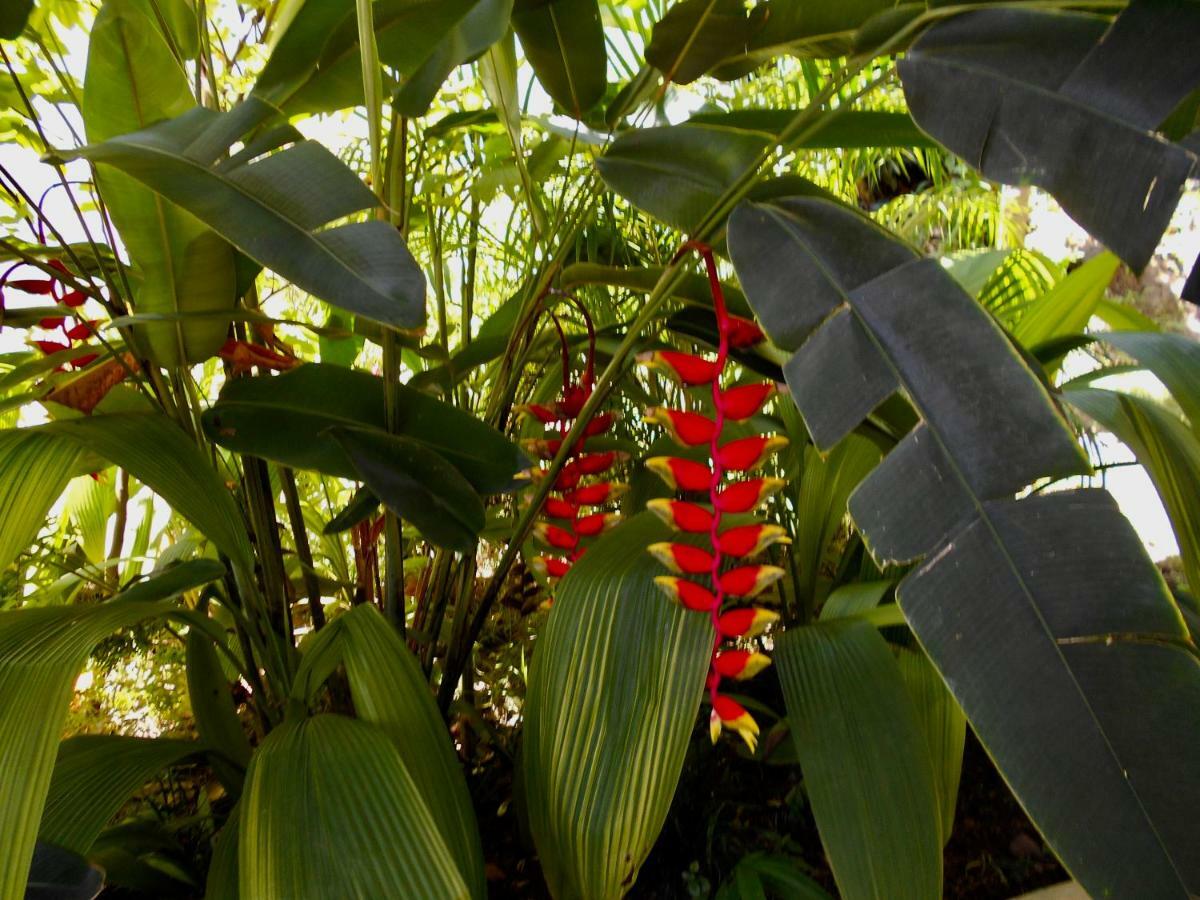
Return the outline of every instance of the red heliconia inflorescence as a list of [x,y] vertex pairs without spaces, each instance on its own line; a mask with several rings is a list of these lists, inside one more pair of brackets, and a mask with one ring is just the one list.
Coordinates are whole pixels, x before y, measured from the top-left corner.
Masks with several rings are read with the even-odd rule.
[[[588,439],[609,432],[617,418],[613,412],[600,412],[591,418],[580,437],[568,451],[566,461],[556,477],[550,495],[542,506],[541,520],[534,525],[535,535],[551,552],[533,559],[531,568],[550,578],[561,578],[585,551],[589,540],[610,529],[620,517],[608,507],[628,489],[626,485],[609,481],[605,477],[626,455],[617,451],[596,451],[587,449]],[[556,317],[553,321],[559,335],[562,352],[563,387],[558,399],[552,405],[530,404],[518,409],[545,426],[544,437],[523,442],[524,448],[539,459],[550,461],[557,455],[567,434],[593,392],[594,378],[595,333],[592,322],[585,309],[578,305],[589,331],[588,354],[583,374],[578,382],[574,382],[566,338]]]
[[[38,321],[41,328],[60,332],[62,340],[34,340],[33,344],[45,355],[49,356],[71,350],[74,343],[87,341],[95,332],[98,323],[81,318],[76,310],[86,302],[86,294],[67,286],[65,279],[71,272],[61,260],[51,258],[46,265],[61,275],[49,275],[45,278],[17,279],[10,277],[14,270],[26,264],[17,263],[0,276],[0,309],[3,309],[3,288],[8,287],[30,294],[50,297],[54,302],[63,308],[63,314],[44,317]],[[82,369],[97,359],[99,353],[87,353],[75,357],[68,362],[72,369]],[[66,371],[66,364],[58,366],[58,371]]]
[[752,473],[788,441],[770,434],[722,441],[725,423],[746,420],[761,410],[776,388],[771,381],[723,388],[721,382],[730,349],[748,348],[764,338],[756,323],[728,314],[711,249],[701,244],[688,244],[704,258],[713,297],[719,340],[715,360],[673,351],[655,351],[642,361],[669,370],[687,388],[708,387],[712,394],[713,419],[700,412],[654,408],[647,411],[646,420],[662,425],[675,441],[687,447],[708,447],[709,464],[672,456],[647,459],[647,466],[676,491],[707,494],[708,505],[664,499],[650,501],[648,507],[679,532],[708,535],[707,547],[668,542],[653,544],[648,550],[673,573],[655,579],[667,595],[687,609],[708,614],[716,634],[706,684],[711,705],[710,734],[715,743],[723,727],[738,732],[753,752],[760,729],[742,704],[720,691],[724,679],[748,679],[770,663],[767,655],[725,643],[754,637],[779,616],[763,608],[734,604],[755,597],[784,574],[781,568],[746,562],[772,544],[788,540],[782,527],[763,523],[723,526],[724,515],[752,512],[784,485],[780,479],[751,476],[729,481],[726,476]]

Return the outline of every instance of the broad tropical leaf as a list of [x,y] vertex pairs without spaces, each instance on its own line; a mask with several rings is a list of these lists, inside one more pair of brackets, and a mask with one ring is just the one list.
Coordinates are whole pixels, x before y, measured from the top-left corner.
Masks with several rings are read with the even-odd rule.
[[743,50],[753,34],[769,16],[767,6],[756,7],[755,14],[749,14],[741,0],[683,0],[673,4],[664,16],[655,25],[645,52],[646,60],[662,72],[665,81],[687,84],[702,76],[723,59]]
[[682,125],[639,129],[622,134],[597,162],[597,168],[609,187],[652,215],[679,229],[689,229],[701,220],[722,194],[757,158],[770,141],[765,135],[742,130],[705,125]]
[[953,829],[966,735],[966,717],[931,662],[920,651],[901,648],[897,653],[897,660],[904,683],[913,702],[919,729],[925,738],[931,761],[935,792],[939,807],[942,845],[950,840]]
[[198,733],[207,746],[223,757],[221,765],[215,765],[224,785],[236,795],[240,774],[230,773],[228,764],[245,769],[251,757],[251,747],[236,712],[229,678],[225,675],[212,640],[195,627],[188,631],[186,642],[186,672],[189,698]]
[[[635,292],[650,293],[662,276],[665,267],[647,266],[633,268],[613,266],[590,262],[575,262],[563,268],[560,278],[564,291],[585,284],[601,284],[625,288]],[[696,273],[690,273],[682,279],[673,294],[691,305],[712,310],[711,290],[706,276]],[[752,313],[739,287],[731,283],[721,283],[728,310],[735,315],[750,317]]]
[[[939,146],[919,129],[907,113],[866,110],[840,110],[822,115],[817,121],[816,127],[797,143],[788,145],[802,149],[827,149],[881,147],[924,148]],[[698,113],[688,118],[688,123],[763,132],[777,137],[801,111],[797,109],[763,108],[759,109],[743,109],[719,113]]]
[[402,114],[414,117],[424,115],[444,82],[454,68],[470,59],[477,57],[498,41],[507,33],[514,0],[477,0],[473,7],[438,41],[431,55],[410,75],[405,79],[393,97],[393,105]]
[[271,107],[253,97],[227,113],[197,107],[180,117],[60,155],[66,159],[81,157],[117,168],[195,216],[255,261],[271,269],[301,288],[343,309],[392,327],[412,329],[424,321],[425,279],[395,228],[377,219],[321,229],[331,221],[377,205],[375,196],[346,166],[319,144],[303,139],[289,127],[273,128],[248,141],[244,148],[226,159],[233,143],[272,114]]
[[0,567],[6,567],[28,548],[44,525],[51,507],[64,490],[71,476],[78,473],[78,467],[85,450],[76,444],[26,430],[0,431],[0,517],[5,525],[0,530]]
[[64,740],[59,746],[39,831],[40,839],[85,855],[103,828],[132,794],[159,772],[202,749],[201,745],[189,740],[151,739],[114,735],[81,735]]
[[23,440],[35,440],[40,436],[48,436],[82,451],[87,450],[126,470],[157,493],[219,548],[236,562],[251,570],[253,556],[237,505],[200,450],[173,421],[159,414],[123,413],[66,419],[33,428],[4,433],[22,436]]
[[6,780],[6,790],[0,796],[0,832],[6,836],[0,854],[0,899],[21,900],[54,766],[55,752],[75,680],[95,645],[111,632],[166,612],[164,605],[114,601],[100,606],[31,608],[0,613],[0,770],[21,775]]
[[1029,181],[1049,191],[1076,220],[1139,272],[1152,255],[1197,161],[1192,152],[1157,136],[1152,132],[1200,81],[1200,61],[1194,51],[1194,38],[1200,26],[1200,6],[1193,3],[1160,3],[1149,0],[1131,4],[1110,27],[1106,19],[1089,14],[1025,9],[987,9],[963,14],[932,27],[898,64],[908,105],[918,124],[941,143],[994,180],[1013,184]]
[[338,427],[330,430],[329,435],[343,450],[355,469],[358,478],[390,509],[404,520],[413,524],[431,544],[465,553],[472,552],[485,522],[484,505],[473,487],[455,467],[421,441],[376,430]]
[[478,829],[462,769],[428,684],[415,658],[398,635],[372,605],[360,605],[335,620],[332,627],[341,627],[342,656],[357,715],[381,729],[394,744],[442,835],[473,897],[483,899],[487,893]]
[[107,523],[116,506],[116,496],[111,469],[92,475],[78,476],[70,481],[64,494],[59,524],[60,532],[64,532],[69,524],[73,524],[78,531],[80,548],[92,563],[102,563],[106,556]]
[[160,557],[158,566],[153,573],[125,588],[120,595],[122,599],[128,602],[148,603],[166,599],[221,578],[226,572],[226,567],[216,559],[200,558],[179,562],[170,562]]
[[820,579],[827,551],[841,529],[847,514],[847,500],[854,490],[882,458],[882,451],[869,439],[853,434],[847,436],[823,457],[811,444],[803,444],[803,463],[797,498],[797,519],[792,553],[798,570],[801,589],[813,604],[823,598]]
[[1120,264],[1119,259],[1110,253],[1103,253],[1094,257],[1069,274],[1048,291],[1026,306],[1012,331],[1014,338],[1024,346],[1031,349],[1057,338],[1084,331]]
[[[922,420],[851,495],[848,508],[879,561],[926,560],[897,590],[904,615],[1024,806],[1065,864],[1091,894],[1185,897],[1200,885],[1200,863],[1190,849],[1190,805],[1200,793],[1200,775],[1179,750],[1200,738],[1200,713],[1191,713],[1200,697],[1200,666],[1181,618],[1132,529],[1106,494],[1088,491],[1048,494],[1016,502],[1011,498],[1036,479],[1078,473],[1087,463],[1044,389],[994,323],[935,262],[921,259],[855,213],[819,199],[793,198],[738,207],[730,221],[729,246],[748,299],[777,345],[799,351],[784,368],[791,391],[818,446],[829,447],[901,386]],[[1038,704],[1012,704],[1012,696],[1038,696]],[[1034,753],[1028,735],[1044,736]]]
[[526,56],[539,81],[553,100],[569,114],[578,119],[599,101],[605,91],[607,58],[604,34],[597,0],[517,0],[512,16],[512,23]]
[[6,3],[0,13],[0,39],[12,40],[18,37],[24,29],[27,20],[33,9],[33,0],[12,0],[12,2]]
[[864,613],[876,608],[894,585],[891,581],[850,582],[840,586],[829,594],[822,606],[819,616],[819,621],[831,621],[836,619],[850,617]]
[[1098,338],[1131,356],[1152,373],[1165,385],[1189,421],[1195,434],[1200,436],[1200,344],[1187,335],[1152,331],[1106,332]]
[[[208,438],[232,451],[259,456],[298,468],[312,469],[343,477],[356,477],[356,470],[328,430],[337,427],[385,431],[383,380],[364,372],[326,364],[307,364],[281,376],[236,379],[225,386],[216,404],[202,416]],[[402,385],[398,387],[400,412],[396,433],[422,443],[449,461],[481,494],[512,490],[515,474],[530,464],[518,447],[493,428],[466,413],[423,392]]]
[[644,548],[671,535],[667,528],[646,512],[619,526],[590,547],[561,582],[531,667],[522,751],[523,779],[530,824],[551,892],[557,897],[616,898],[629,891],[665,820],[699,707],[714,635],[709,623],[665,599],[652,580],[663,570]]
[[[272,48],[272,54],[254,88],[253,94],[289,114],[327,112],[363,104],[363,89],[355,0],[301,0]],[[372,3],[378,59],[403,81],[427,65],[434,69],[445,66],[430,61],[446,50],[444,42],[472,11],[492,4],[491,0],[382,0]],[[430,73],[422,80],[431,81]]]
[[270,900],[321,900],[333,896],[364,897],[404,896],[460,900],[471,896],[413,779],[392,742],[377,727],[352,719],[329,714],[287,723],[273,730],[254,755],[239,809],[238,866],[241,896]]
[[1188,587],[1194,591],[1200,584],[1200,513],[1196,500],[1200,493],[1200,439],[1176,416],[1157,403],[1140,397],[1094,388],[1069,388],[1062,392],[1065,400],[1114,435],[1131,449],[1150,476],[1166,510],[1178,543]]
[[890,648],[871,623],[845,619],[789,629],[776,641],[775,657],[811,808],[841,895],[849,900],[936,897],[941,895],[941,818],[928,749],[913,706]]
[[[124,173],[102,165],[96,175],[100,190],[132,263],[136,313],[176,313],[187,314],[232,311],[235,303],[234,253],[231,247],[197,219]],[[133,0],[106,0],[91,30],[81,112],[90,142],[97,143],[179,116],[196,106],[187,76],[146,4]],[[225,340],[229,322],[220,318],[201,318],[140,327],[152,359],[166,368],[201,361],[214,354]]]

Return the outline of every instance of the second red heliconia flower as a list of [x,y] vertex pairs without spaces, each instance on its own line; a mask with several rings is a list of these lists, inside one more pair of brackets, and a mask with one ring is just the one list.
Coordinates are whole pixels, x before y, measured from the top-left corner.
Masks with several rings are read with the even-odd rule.
[[759,413],[776,389],[771,381],[721,387],[730,348],[743,349],[764,339],[756,323],[728,314],[711,249],[700,244],[688,244],[704,259],[712,293],[718,334],[718,347],[715,359],[669,350],[656,351],[641,358],[644,363],[670,371],[685,388],[710,387],[713,417],[697,411],[653,407],[646,413],[646,420],[663,426],[674,440],[685,447],[707,447],[708,463],[677,457],[653,457],[645,463],[675,491],[705,495],[702,503],[665,499],[649,501],[648,507],[678,532],[706,536],[706,546],[669,542],[652,544],[649,551],[675,574],[657,577],[656,582],[669,597],[687,609],[708,615],[715,634],[706,684],[710,703],[710,734],[714,743],[723,728],[737,732],[754,752],[759,732],[758,724],[742,705],[721,691],[723,679],[747,679],[771,663],[767,655],[739,646],[724,646],[726,641],[753,638],[778,617],[773,611],[737,603],[755,597],[785,574],[779,567],[749,563],[745,560],[788,538],[781,527],[758,522],[724,527],[724,515],[752,512],[784,485],[778,478],[762,477],[727,480],[727,476],[753,472],[788,442],[782,436],[762,435],[724,440],[725,423],[746,421]]
[[[588,440],[610,430],[616,419],[614,412],[599,412],[590,419],[579,438],[568,448],[567,459],[555,479],[552,490],[542,509],[542,519],[534,525],[534,536],[552,552],[532,560],[531,568],[549,578],[562,578],[585,551],[589,540],[610,529],[620,519],[618,514],[606,508],[625,492],[627,485],[608,481],[604,476],[626,456],[616,451],[592,451],[587,448]],[[563,371],[563,386],[559,397],[551,404],[529,404],[518,409],[545,426],[543,437],[523,441],[524,447],[535,457],[549,461],[558,455],[569,432],[592,393],[594,386],[595,334],[593,324],[585,309],[576,302],[588,329],[588,353],[583,374],[577,383],[574,379],[566,337],[557,318],[552,318],[560,340]]]

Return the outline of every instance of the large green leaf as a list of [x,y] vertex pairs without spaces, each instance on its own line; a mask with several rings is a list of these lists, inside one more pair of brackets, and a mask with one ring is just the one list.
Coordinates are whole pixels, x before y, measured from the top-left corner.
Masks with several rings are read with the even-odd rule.
[[729,55],[713,73],[720,78],[738,78],[771,59],[782,54],[804,57],[834,57],[848,54],[854,47],[857,32],[873,15],[891,10],[896,4],[895,0],[843,0],[816,2],[809,0],[768,0],[764,26],[754,33],[750,40],[740,52]]
[[803,446],[803,467],[798,489],[796,527],[792,552],[798,572],[801,589],[813,604],[821,598],[819,586],[827,551],[841,529],[847,514],[847,500],[857,486],[879,462],[883,453],[871,440],[851,433],[823,457],[810,443]]
[[[344,477],[356,477],[355,469],[339,445],[328,432],[334,427],[385,430],[383,380],[364,372],[326,364],[306,364],[278,377],[241,378],[226,384],[216,404],[202,416],[206,433],[213,441],[233,451],[259,456],[298,468],[312,469]],[[481,494],[512,489],[515,474],[530,464],[517,446],[487,424],[423,392],[402,385],[398,387],[400,413],[396,429],[399,435],[421,442],[453,464]]]
[[966,734],[966,718],[930,661],[919,650],[899,649],[897,659],[904,683],[913,702],[919,729],[923,735],[929,752],[940,816],[942,845],[949,841],[953,828]]
[[228,556],[249,570],[252,566],[253,556],[237,504],[199,449],[173,421],[159,414],[123,413],[62,420],[34,428],[8,432],[32,440],[39,436],[51,436],[80,450],[88,450],[121,467],[157,493]]
[[1194,154],[1152,132],[1200,81],[1200,60],[1193,48],[1200,25],[1200,5],[1193,3],[1134,2],[1108,27],[1108,20],[1090,14],[1022,9],[986,9],[957,16],[928,30],[899,64],[907,102],[916,121],[933,137],[994,180],[1009,183],[1031,182],[1051,192],[1071,216],[1138,271],[1150,259],[1197,161]]
[[[363,104],[363,89],[355,1],[349,0],[305,0],[292,6],[296,11],[273,46],[271,56],[255,86],[254,95],[289,114],[333,111]],[[489,4],[489,0],[377,0],[371,4],[379,60],[402,80],[418,73],[425,64],[436,70],[440,65],[430,61],[446,51],[444,41],[472,11]]]
[[9,0],[0,11],[0,39],[10,40],[19,37],[33,8],[33,0]]
[[[102,165],[97,174],[100,190],[130,258],[134,274],[134,312],[152,314],[199,314],[233,310],[235,299],[234,250],[197,219],[120,171]],[[81,112],[89,140],[96,143],[184,114],[195,106],[187,74],[177,59],[146,4],[135,0],[106,0],[91,30]],[[170,367],[206,359],[224,343],[229,322],[209,317],[139,327],[153,361]]]
[[4,792],[0,794],[0,832],[5,836],[0,851],[0,900],[21,900],[25,885],[54,765],[55,753],[75,681],[94,646],[113,631],[163,613],[166,608],[157,604],[116,602],[96,606],[31,608],[0,613],[0,771],[7,773]]
[[380,219],[321,228],[330,222],[376,205],[376,197],[343,163],[316,142],[304,140],[290,127],[270,129],[231,157],[223,158],[234,142],[271,115],[271,107],[253,97],[229,112],[219,113],[201,107],[174,119],[63,154],[64,158],[81,157],[117,168],[195,216],[255,261],[277,272],[296,286],[346,310],[397,328],[417,328],[424,320],[425,279],[395,228]]
[[244,729],[237,715],[231,691],[231,684],[222,667],[212,639],[197,628],[191,628],[186,639],[186,673],[189,699],[198,732],[203,742],[223,758],[218,772],[227,788],[235,792],[239,776],[228,771],[228,763],[243,769],[248,765],[252,750]]
[[744,49],[751,36],[763,23],[767,10],[766,6],[757,7],[755,15],[749,14],[742,0],[683,0],[674,4],[655,25],[645,52],[646,60],[662,72],[665,81],[687,84],[702,76],[721,60]]
[[1152,331],[1106,332],[1100,338],[1135,359],[1158,378],[1168,389],[1191,424],[1193,432],[1200,436],[1200,344],[1187,335]]
[[1063,391],[1064,399],[1113,434],[1131,449],[1150,476],[1168,514],[1179,548],[1188,585],[1194,592],[1200,584],[1200,506],[1196,503],[1200,493],[1200,439],[1178,418],[1160,405],[1144,398],[1095,388],[1069,388]]
[[332,627],[341,628],[342,656],[357,716],[381,729],[396,747],[473,896],[482,900],[487,894],[480,840],[470,797],[460,764],[429,686],[415,658],[398,635],[372,605],[361,605],[335,620]]
[[616,898],[629,891],[665,820],[701,700],[712,643],[712,629],[707,620],[665,600],[652,581],[663,569],[644,549],[652,542],[668,539],[670,531],[649,513],[640,514],[597,541],[560,583],[530,671],[521,759],[530,825],[551,893],[558,898]]
[[85,855],[103,828],[133,793],[159,772],[202,749],[198,743],[188,740],[148,739],[118,735],[81,735],[63,741],[59,746],[39,831],[39,838]]
[[600,100],[605,91],[607,65],[605,39],[597,0],[517,0],[512,17],[512,23],[527,58],[541,84],[554,101],[570,115],[579,118]]
[[485,507],[473,487],[457,469],[423,442],[377,430],[349,428],[332,428],[328,434],[343,450],[354,467],[358,477],[395,514],[415,526],[426,540],[435,545],[464,553],[473,553],[478,535],[485,525]]
[[241,896],[265,900],[325,900],[330,897],[374,897],[467,898],[469,893],[413,779],[391,741],[375,726],[336,715],[322,715],[285,724],[272,731],[253,757],[239,810],[238,865]]
[[424,115],[444,82],[454,68],[470,59],[477,57],[507,34],[514,0],[477,0],[473,7],[461,18],[437,44],[429,58],[405,80],[393,97],[393,106],[402,114],[414,117]]
[[1013,337],[1026,347],[1033,349],[1039,344],[1084,330],[1122,261],[1109,253],[1101,253],[1090,259],[1021,311],[1021,317],[1013,327]]
[[848,509],[879,561],[925,560],[897,589],[905,617],[1025,808],[1073,875],[1094,895],[1186,897],[1200,885],[1200,861],[1191,850],[1191,811],[1200,796],[1200,774],[1183,749],[1200,740],[1200,667],[1182,620],[1133,530],[1102,491],[1061,492],[1013,500],[1030,482],[1080,471],[1086,461],[1045,390],[992,320],[935,262],[924,260],[852,211],[813,197],[739,206],[730,220],[729,248],[749,301],[778,346],[799,351],[784,368],[791,391],[818,446],[831,446],[882,400],[901,387],[922,419],[853,493]]
[[[907,113],[866,110],[839,110],[819,117],[815,128],[793,146],[802,149],[827,149],[881,147],[923,148],[938,145],[922,132]],[[778,137],[801,111],[796,109],[762,108],[758,109],[743,109],[719,113],[697,113],[688,119],[689,124],[714,126],[764,132]]]
[[689,229],[699,222],[728,187],[755,161],[770,141],[765,135],[742,130],[705,125],[682,125],[637,129],[621,135],[595,164],[609,187],[652,215],[679,229]]
[[97,564],[102,563],[106,557],[107,547],[108,519],[116,508],[116,493],[111,469],[94,475],[79,476],[71,480],[64,495],[59,521],[60,533],[73,524],[77,532],[80,546],[88,560]]
[[[623,267],[590,262],[576,262],[564,267],[559,278],[563,290],[569,290],[578,285],[589,284],[601,284],[629,289],[634,292],[650,294],[661,278],[665,267],[657,266]],[[712,309],[712,295],[707,276],[696,273],[686,274],[674,290],[674,295],[692,305],[708,309]],[[747,317],[752,315],[741,289],[736,284],[723,282],[722,286],[728,310],[733,313]]]
[[1102,253],[1089,260],[1023,309],[1021,316],[1012,330],[1013,336],[1024,346],[1031,349],[1049,340],[1084,331],[1120,264],[1119,259],[1110,253]]
[[824,847],[842,896],[848,900],[939,897],[941,893],[941,838],[940,815],[929,752],[892,651],[871,623],[845,619],[789,629],[776,641],[775,658],[804,778],[804,784]]
[[63,491],[72,475],[78,472],[78,465],[84,454],[84,449],[73,443],[61,441],[52,436],[24,430],[0,431],[0,518],[4,522],[0,532],[0,566],[5,568],[29,547],[45,523],[51,507]]

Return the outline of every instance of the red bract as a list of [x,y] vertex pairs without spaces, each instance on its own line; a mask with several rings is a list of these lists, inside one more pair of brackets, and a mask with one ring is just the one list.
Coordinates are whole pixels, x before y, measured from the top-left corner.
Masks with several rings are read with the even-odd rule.
[[55,283],[52,279],[14,279],[6,282],[7,286],[9,286],[26,293],[38,295],[48,295],[52,293]]
[[703,414],[689,411],[672,410],[660,407],[652,407],[646,411],[644,418],[648,422],[661,425],[666,428],[675,441],[688,447],[711,443],[718,430],[716,423]]
[[656,499],[648,502],[647,507],[669,525],[681,531],[689,533],[706,533],[712,530],[713,517],[711,512],[695,504],[674,500]]
[[714,559],[712,554],[701,548],[690,545],[665,542],[651,544],[648,550],[667,567],[678,574],[702,574],[711,572]]
[[711,383],[720,372],[717,363],[699,356],[668,350],[659,350],[640,355],[638,360],[647,366],[664,368],[669,371],[685,386],[695,386]]
[[[542,509],[543,517],[556,520],[556,524],[543,521],[535,524],[535,533],[542,542],[565,552],[567,557],[538,557],[531,564],[532,569],[546,577],[561,578],[587,549],[582,539],[595,537],[613,525],[619,517],[616,513],[602,510],[581,516],[582,507],[600,507],[621,495],[627,486],[602,480],[583,484],[583,479],[603,475],[626,456],[616,451],[584,452],[588,439],[609,431],[618,417],[614,412],[601,412],[586,423],[579,439],[566,449],[567,460],[555,478],[552,489],[555,493],[546,499]],[[577,383],[573,379],[566,336],[556,317],[552,320],[559,335],[563,367],[563,387],[559,398],[551,405],[531,404],[517,408],[545,426],[545,436],[523,442],[533,455],[549,461],[558,457],[573,424],[592,395],[594,380],[595,335],[591,319],[580,305],[589,333],[588,356],[582,377]]]
[[751,511],[761,503],[782,488],[784,484],[783,480],[772,478],[760,478],[731,484],[715,492],[713,499],[714,505],[720,512],[737,514]]
[[729,442],[721,446],[718,451],[718,459],[723,469],[728,472],[744,472],[753,470],[762,465],[771,454],[787,445],[787,439],[780,436],[753,436]]
[[666,482],[673,490],[686,491],[708,491],[712,484],[713,474],[712,469],[707,465],[686,459],[673,457],[653,457],[646,460],[646,466]]
[[759,412],[765,403],[775,391],[775,385],[771,381],[735,387],[721,392],[716,400],[726,420],[733,421],[742,421]]
[[646,420],[664,426],[675,441],[689,447],[707,446],[711,465],[675,457],[654,457],[646,465],[675,490],[707,493],[712,511],[692,503],[665,499],[649,501],[648,507],[677,530],[707,536],[706,547],[666,542],[650,545],[650,552],[677,575],[655,578],[662,590],[686,608],[708,614],[715,633],[709,672],[705,680],[711,705],[710,732],[714,743],[723,728],[737,732],[754,752],[759,729],[752,716],[738,702],[720,692],[722,678],[748,678],[770,663],[766,655],[743,649],[720,649],[724,639],[754,637],[779,616],[753,606],[721,611],[730,598],[753,598],[782,577],[785,571],[772,565],[745,564],[723,571],[725,559],[748,557],[785,538],[781,527],[759,523],[721,529],[723,514],[751,512],[785,484],[777,478],[758,478],[729,483],[724,480],[727,473],[748,472],[761,466],[769,455],[787,443],[780,437],[761,435],[721,442],[725,422],[746,420],[760,411],[776,388],[772,382],[754,383],[723,389],[721,382],[731,347],[744,348],[764,339],[756,323],[728,315],[710,248],[690,243],[685,249],[697,249],[705,262],[714,304],[719,339],[716,359],[712,361],[671,351],[657,351],[646,361],[669,368],[685,386],[709,386],[715,419],[698,412],[653,407],[646,413]]
[[734,557],[756,555],[772,544],[790,542],[782,526],[755,523],[750,525],[738,526],[726,530],[718,536],[718,546],[723,554]]

